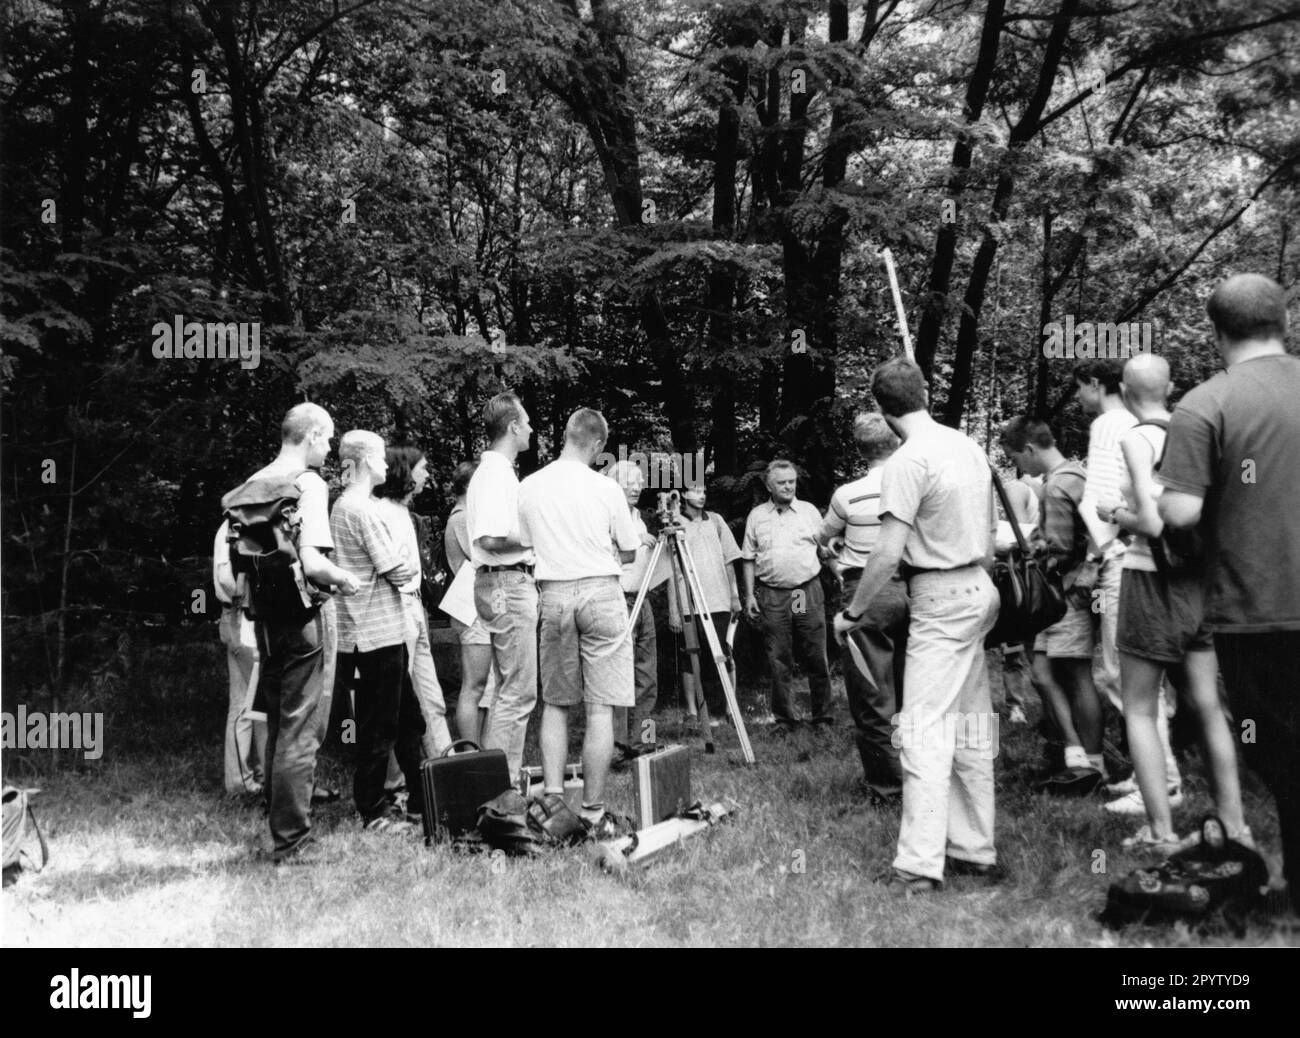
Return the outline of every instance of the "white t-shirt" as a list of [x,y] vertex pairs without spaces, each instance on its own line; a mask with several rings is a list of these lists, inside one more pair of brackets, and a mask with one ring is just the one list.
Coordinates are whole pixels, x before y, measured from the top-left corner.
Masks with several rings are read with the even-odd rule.
[[525,479],[519,487],[518,503],[520,539],[535,550],[537,556],[535,575],[536,580],[571,580],[600,576],[622,577],[622,565],[616,550],[633,551],[641,544],[623,492],[617,483],[580,462],[561,457]]
[[519,482],[512,463],[494,449],[482,452],[480,463],[469,483],[466,501],[467,523],[471,560],[476,568],[491,565],[533,564],[535,554],[530,550],[494,551],[486,549],[478,543],[481,537],[505,537],[518,540],[520,532],[518,506]]
[[1125,543],[1117,538],[1120,530],[1117,524],[1101,522],[1095,507],[1099,504],[1114,504],[1120,500],[1120,487],[1126,473],[1126,467],[1120,447],[1120,441],[1124,434],[1137,425],[1137,419],[1125,408],[1110,410],[1099,415],[1091,422],[1086,470],[1086,484],[1078,510],[1095,545],[1104,549],[1107,558],[1122,555]]
[[418,593],[421,581],[420,577],[421,563],[416,532],[409,509],[398,501],[385,498],[374,498],[375,508],[388,530],[401,559],[412,566],[417,571],[417,575],[398,589],[404,593]]

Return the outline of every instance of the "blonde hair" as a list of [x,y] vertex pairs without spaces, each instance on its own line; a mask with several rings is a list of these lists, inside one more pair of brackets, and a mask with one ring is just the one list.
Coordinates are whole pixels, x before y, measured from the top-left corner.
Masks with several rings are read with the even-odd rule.
[[385,450],[385,441],[378,434],[364,430],[350,430],[341,437],[338,451],[342,468],[342,481],[345,487],[355,481],[358,463],[377,454],[383,457]]

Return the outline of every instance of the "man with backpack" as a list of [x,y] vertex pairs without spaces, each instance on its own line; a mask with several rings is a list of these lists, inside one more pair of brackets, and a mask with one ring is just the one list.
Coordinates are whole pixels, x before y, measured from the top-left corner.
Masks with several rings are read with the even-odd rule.
[[335,613],[332,599],[322,589],[333,586],[344,597],[357,593],[357,582],[345,571],[331,563],[326,555],[332,550],[326,484],[315,471],[327,458],[334,429],[329,413],[316,404],[302,403],[289,410],[281,426],[281,449],[275,460],[222,500],[232,532],[232,568],[252,611],[261,663],[260,681],[267,708],[267,751],[266,774],[274,861],[278,864],[297,859],[310,843],[310,811],[316,755],[328,724],[335,649]]
[[[372,432],[354,429],[343,436],[338,453],[344,466],[345,487],[329,520],[340,566],[353,576],[360,590],[340,608],[338,646],[341,665],[356,672],[355,698],[357,731],[354,800],[366,830],[400,833],[410,832],[422,812],[423,800],[420,776],[421,740],[427,728],[410,674],[407,641],[413,629],[400,590],[419,579],[419,560],[402,557],[373,492],[388,476],[384,439]],[[394,752],[405,776],[408,795],[406,819],[384,787],[390,753]]]
[[1082,466],[1063,457],[1048,424],[1024,415],[1007,423],[1001,434],[1001,446],[1017,467],[1029,474],[1042,477],[1044,490],[1036,536],[1046,542],[1047,550],[1069,596],[1066,616],[1037,635],[1034,643],[1036,676],[1065,743],[1063,769],[1050,777],[1042,788],[1051,793],[1082,795],[1093,791],[1103,778],[1101,703],[1092,677],[1092,660],[1095,647],[1091,597],[1075,587],[1079,574],[1084,571],[1089,536],[1079,509],[1086,478]]
[[1295,755],[1300,736],[1300,580],[1300,518],[1295,494],[1300,478],[1300,358],[1286,353],[1287,305],[1284,290],[1267,276],[1243,273],[1224,280],[1212,292],[1207,307],[1225,370],[1187,393],[1173,415],[1159,478],[1164,487],[1157,511],[1168,528],[1199,528],[1205,536],[1209,593],[1205,622],[1211,631],[1245,758],[1275,796],[1292,913],[1300,904],[1300,766]]

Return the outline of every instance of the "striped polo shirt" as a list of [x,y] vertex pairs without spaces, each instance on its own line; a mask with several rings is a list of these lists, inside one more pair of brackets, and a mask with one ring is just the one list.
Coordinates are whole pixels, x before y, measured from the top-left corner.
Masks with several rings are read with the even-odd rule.
[[397,586],[419,576],[419,563],[404,562],[374,499],[356,499],[345,495],[336,502],[330,518],[330,527],[335,547],[333,561],[355,578],[359,586],[357,595],[337,597],[338,651],[344,653],[354,651],[366,652],[403,643],[406,637],[403,603]]
[[864,567],[879,536],[881,524],[879,509],[881,482],[883,466],[877,465],[869,470],[863,477],[839,487],[832,496],[829,507],[822,523],[820,539],[825,544],[833,538],[843,536],[844,544],[838,556],[839,564],[848,569]]

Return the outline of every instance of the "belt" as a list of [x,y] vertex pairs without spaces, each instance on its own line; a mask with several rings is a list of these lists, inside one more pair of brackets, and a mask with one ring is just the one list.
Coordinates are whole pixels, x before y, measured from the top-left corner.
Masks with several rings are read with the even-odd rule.
[[487,565],[479,568],[483,571],[487,572],[520,571],[532,576],[535,567],[531,564],[520,563],[504,565]]
[[979,565],[976,561],[963,566],[940,568],[927,568],[915,567],[904,564],[900,566],[900,572],[905,580],[909,581],[919,575],[933,573],[955,572],[971,568]]

